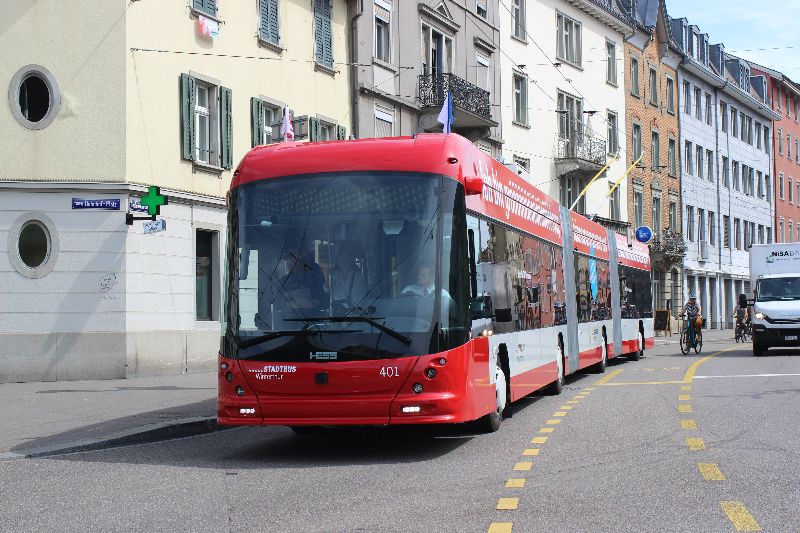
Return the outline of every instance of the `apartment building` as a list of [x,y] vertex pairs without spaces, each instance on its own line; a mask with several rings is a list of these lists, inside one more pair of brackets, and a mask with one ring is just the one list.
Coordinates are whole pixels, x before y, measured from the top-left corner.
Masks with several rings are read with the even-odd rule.
[[347,19],[352,21],[351,29],[353,89],[352,102],[355,133],[358,138],[409,135],[421,132],[442,132],[442,124],[436,120],[448,92],[452,94],[454,121],[452,131],[465,136],[490,155],[497,156],[502,136],[497,105],[500,83],[499,54],[499,21],[503,13],[498,0],[472,0],[465,2],[450,0],[426,0],[418,2],[395,0],[365,0],[351,3]]
[[[351,93],[347,47],[348,12],[346,0],[272,1],[194,0],[187,2],[73,2],[0,0],[4,31],[0,31],[0,82],[8,88],[9,106],[0,106],[0,157],[4,161],[0,179],[0,382],[110,378],[214,368],[220,329],[219,305],[226,218],[225,196],[237,162],[254,145],[281,141],[280,124],[285,108],[291,110],[296,140],[345,138],[352,130]],[[161,211],[167,230],[145,235],[141,222],[126,226],[126,211],[135,211],[148,185],[159,185],[170,201]]]
[[681,234],[682,212],[680,200],[681,159],[678,150],[680,140],[678,112],[678,79],[677,68],[682,58],[680,48],[671,37],[669,17],[663,0],[634,0],[623,3],[636,23],[635,32],[626,39],[624,55],[626,104],[625,125],[630,149],[626,153],[626,164],[633,168],[627,177],[627,202],[630,219],[634,228],[646,226],[652,229],[653,237],[650,245],[654,309],[673,309],[676,318],[682,303],[682,262],[685,251],[685,243]]
[[725,53],[723,44],[710,44],[708,35],[684,18],[671,20],[673,39],[680,44],[684,57],[678,71],[682,167],[681,186],[684,210],[683,232],[688,244],[684,265],[686,291],[697,293],[710,328],[732,327],[731,317],[738,293],[749,293],[749,246],[754,243],[772,242],[772,173],[770,140],[772,121],[779,117],[769,109],[765,77],[752,75],[747,62]]
[[[503,158],[528,170],[533,183],[562,204],[589,215],[620,232],[627,232],[629,217],[626,204],[621,199],[628,197],[628,184],[625,180],[609,199],[610,186],[621,178],[626,169],[627,137],[624,133],[626,96],[623,62],[624,39],[633,33],[635,21],[615,3],[598,0],[502,0],[500,4],[501,64],[503,79],[500,103],[503,128]],[[580,193],[608,163],[607,168],[579,200]]]
[[773,165],[772,176],[775,181],[774,192],[774,237],[776,242],[800,242],[800,116],[800,85],[781,72],[749,62],[752,75],[763,76],[767,81],[767,91],[772,110],[781,116],[780,121],[773,123],[772,130],[771,147],[773,155]]

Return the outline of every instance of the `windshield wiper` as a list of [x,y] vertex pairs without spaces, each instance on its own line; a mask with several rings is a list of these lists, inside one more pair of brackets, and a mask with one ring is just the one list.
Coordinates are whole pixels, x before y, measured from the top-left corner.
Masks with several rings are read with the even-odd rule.
[[329,316],[325,317],[305,317],[290,319],[283,319],[286,321],[303,321],[310,322],[319,321],[343,323],[344,322],[362,322],[367,323],[386,334],[399,341],[407,345],[412,344],[412,339],[377,321],[377,319],[383,319],[383,317],[349,316]]
[[362,331],[343,329],[329,330],[278,330],[262,335],[246,338],[236,337],[237,345],[242,348],[250,347],[275,338],[286,336],[312,336],[325,333],[339,334],[346,333],[359,333]]

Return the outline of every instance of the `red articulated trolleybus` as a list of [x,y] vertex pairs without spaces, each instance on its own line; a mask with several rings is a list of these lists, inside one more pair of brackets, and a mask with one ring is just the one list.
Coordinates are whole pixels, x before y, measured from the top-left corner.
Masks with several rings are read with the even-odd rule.
[[230,188],[223,329],[219,363],[218,422],[227,425],[289,425],[299,432],[311,426],[455,423],[475,421],[486,431],[497,430],[508,404],[544,387],[560,393],[566,375],[592,365],[603,372],[608,358],[625,355],[635,358],[654,343],[648,247],[634,243],[565,208],[457,134],[421,134],[414,137],[274,145],[254,148],[240,163]]

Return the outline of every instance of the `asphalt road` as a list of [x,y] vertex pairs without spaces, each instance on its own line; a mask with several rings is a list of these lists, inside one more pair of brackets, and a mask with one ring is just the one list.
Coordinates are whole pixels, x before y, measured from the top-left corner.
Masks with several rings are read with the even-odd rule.
[[660,345],[639,362],[623,361],[610,364],[606,374],[580,374],[570,379],[562,396],[535,396],[522,400],[497,434],[477,435],[460,428],[432,430],[353,430],[298,437],[286,428],[243,428],[171,441],[44,458],[0,462],[0,529],[8,531],[37,530],[60,531],[443,531],[568,531],[800,531],[800,423],[800,352],[777,352],[754,359],[749,345],[708,341],[701,356],[682,357],[676,344]]

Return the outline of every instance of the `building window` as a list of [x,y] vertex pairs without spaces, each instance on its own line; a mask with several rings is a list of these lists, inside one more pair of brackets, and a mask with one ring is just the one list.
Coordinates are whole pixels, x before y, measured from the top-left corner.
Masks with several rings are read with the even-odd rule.
[[748,172],[748,166],[743,164],[741,166],[741,174],[742,188],[745,195],[750,195],[749,189]]
[[376,105],[375,110],[375,138],[392,137],[394,134],[393,125],[394,114],[392,109]]
[[700,146],[696,146],[696,154],[697,176],[701,178],[705,177],[704,176],[703,165],[703,148]]
[[670,176],[676,176],[677,174],[676,140],[671,136],[668,141],[668,167]]
[[706,224],[705,209],[698,209],[698,218],[699,222],[698,227],[698,242],[706,242]]
[[723,234],[723,247],[730,248],[730,217],[726,215],[723,215],[723,226],[722,230]]
[[211,16],[216,18],[217,10],[217,0],[192,0],[191,4],[194,10]]
[[526,171],[530,171],[530,160],[529,158],[525,158],[515,155],[513,157],[514,164],[515,163],[526,170]]
[[765,190],[765,198],[768,203],[770,203],[772,199],[771,182],[769,174],[764,176]]
[[727,104],[724,102],[720,102],[720,108],[721,128],[723,132],[728,133],[728,123]]
[[692,143],[688,141],[685,141],[685,153],[686,171],[687,175],[693,175],[694,171],[693,156],[694,156]]
[[559,112],[559,135],[561,139],[567,139],[577,144],[579,135],[583,133],[583,124],[582,120],[583,112],[583,100],[579,98],[558,90],[558,96],[557,103]]
[[631,56],[630,60],[631,80],[631,94],[637,97],[641,96],[640,95],[639,70],[639,62],[638,58]]
[[196,230],[196,294],[196,319],[200,321],[215,320],[215,291],[217,271],[218,255],[216,251],[216,245],[218,232],[202,230]]
[[481,88],[488,91],[489,89],[489,58],[480,53],[476,53],[476,64],[477,70],[476,81],[477,81],[476,85]]
[[714,164],[713,152],[710,150],[706,150],[706,165],[708,181],[713,182],[714,181],[713,176],[713,162]]
[[668,76],[666,79],[666,88],[667,108],[667,112],[671,114],[675,114],[675,105],[674,100],[675,96],[674,79]]
[[12,78],[9,89],[9,103],[12,114],[19,124],[30,130],[38,130],[46,127],[53,122],[59,110],[61,101],[61,95],[59,87],[53,75],[44,67],[37,65],[29,65],[17,71]]
[[740,191],[739,163],[737,161],[733,161],[732,163],[733,185],[733,189],[736,191]]
[[620,187],[615,187],[613,183],[609,183],[609,188],[614,187],[614,188],[613,191],[610,191],[609,198],[609,218],[613,220],[620,220]]
[[652,199],[652,226],[653,235],[656,236],[660,235],[661,231],[661,200],[660,196],[656,196],[654,195]]
[[330,69],[333,69],[332,39],[331,18],[332,9],[331,4],[331,0],[314,0],[314,27],[315,49],[315,59],[316,63]]
[[753,122],[752,117],[748,116],[747,115],[746,120],[746,142],[751,145],[753,145]]
[[796,138],[795,141],[795,154],[796,162],[800,164],[800,139]]
[[791,134],[787,134],[787,156],[790,161],[792,159],[791,150]]
[[281,140],[278,132],[282,121],[282,109],[261,99],[255,97],[251,99],[252,133],[253,137],[252,142],[253,146],[270,144]]
[[740,112],[740,131],[739,136],[740,140],[745,141],[746,141],[746,117],[744,113],[745,112]]
[[518,124],[528,126],[527,94],[527,77],[517,74],[513,74],[513,85],[514,121]]
[[734,218],[734,243],[735,249],[740,250],[742,249],[741,232],[740,221],[738,218]]
[[760,122],[756,120],[755,125],[755,134],[757,146],[758,149],[762,149],[762,127]]
[[610,41],[606,41],[607,71],[607,82],[617,86],[617,77],[616,54],[616,44]]
[[389,63],[391,62],[391,17],[392,5],[382,0],[375,0],[374,4],[375,8],[375,57],[380,60]]
[[525,0],[512,0],[512,12],[513,36],[519,39],[526,40],[525,18],[526,12]]
[[182,125],[182,158],[216,167],[230,169],[232,164],[232,95],[229,89],[190,75],[181,74]]
[[729,168],[728,159],[726,156],[722,156],[722,179],[724,187],[728,188],[730,187]]
[[642,155],[642,146],[641,127],[638,123],[633,123],[632,128],[632,136],[633,154],[634,160],[638,160]]
[[762,173],[761,171],[757,171],[757,193],[759,198],[763,198],[764,197],[763,178]]
[[694,91],[695,116],[696,120],[702,120],[701,110],[702,106],[702,92],[700,88],[695,88]]
[[706,104],[705,109],[705,119],[707,125],[712,125],[712,110],[711,95],[705,92],[705,100]]
[[687,237],[690,242],[695,242],[694,221],[694,208],[691,206],[687,206]]
[[782,201],[784,198],[784,174],[780,172],[779,177],[779,197]]
[[758,226],[758,243],[760,244],[764,244],[764,226],[760,224]]
[[259,16],[259,39],[264,42],[277,46],[280,44],[279,23],[279,17],[278,0],[262,0],[258,2]]
[[557,58],[574,65],[581,66],[582,46],[582,39],[581,35],[582,29],[581,24],[561,13],[557,13]]
[[715,213],[710,211],[708,213],[708,226],[709,230],[708,239],[710,245],[715,247],[716,243],[716,239],[715,232],[716,234],[715,219]]
[[657,106],[658,104],[658,78],[657,69],[653,67],[650,67],[649,74],[649,85],[650,103]]
[[427,25],[422,25],[423,45],[423,74],[436,76],[447,72],[451,72],[453,52],[453,42],[452,38],[438,31]]
[[476,0],[476,14],[481,17],[483,18],[487,18],[487,0]]
[[617,114],[608,110],[607,114],[608,136],[608,153],[612,155],[617,154],[619,148],[618,137]]
[[640,190],[634,190],[634,224],[637,228],[643,226],[643,192]]
[[732,105],[730,109],[731,128],[730,135],[736,136],[738,132],[738,112]]
[[781,243],[786,242],[785,240],[784,221],[782,218],[779,222],[779,238]]
[[655,171],[660,171],[660,143],[659,132],[655,131],[651,131],[651,169]]
[[691,114],[691,87],[689,81],[683,81],[684,105],[684,113],[688,115]]
[[793,178],[789,177],[788,180],[788,200],[789,204],[793,204]]
[[677,221],[677,212],[678,214],[677,205],[677,199],[670,198],[669,211],[669,230],[676,231],[678,226]]

